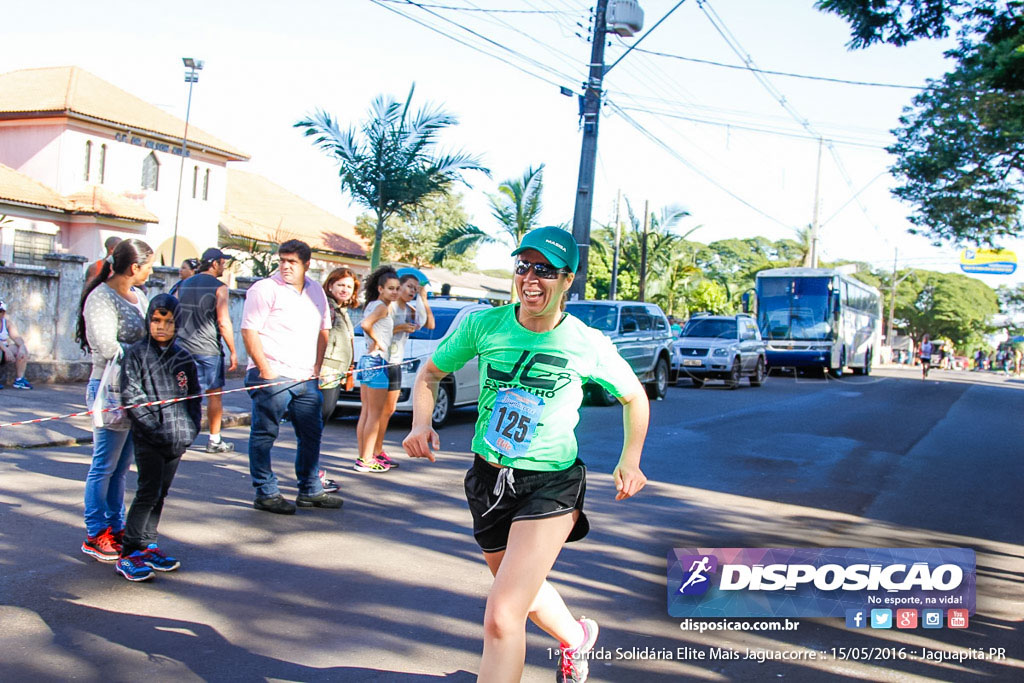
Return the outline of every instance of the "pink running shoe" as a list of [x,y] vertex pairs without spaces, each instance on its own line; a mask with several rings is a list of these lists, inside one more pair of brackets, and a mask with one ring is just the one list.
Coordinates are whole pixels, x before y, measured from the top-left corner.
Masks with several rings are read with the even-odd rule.
[[376,461],[387,466],[392,469],[399,467],[399,463],[396,462],[391,459],[386,452],[382,451],[383,452],[373,457]]

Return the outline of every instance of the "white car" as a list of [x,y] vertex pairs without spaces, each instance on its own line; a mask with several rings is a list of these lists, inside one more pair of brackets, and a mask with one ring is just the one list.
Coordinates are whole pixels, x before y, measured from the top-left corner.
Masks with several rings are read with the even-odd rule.
[[[396,411],[412,411],[412,388],[417,371],[430,357],[443,339],[447,338],[471,312],[489,309],[490,305],[476,302],[435,298],[428,300],[436,320],[434,330],[421,329],[411,335],[406,344],[401,387],[396,407]],[[467,405],[475,405],[478,399],[480,386],[477,358],[473,358],[464,367],[444,379],[439,387],[432,422],[435,429],[444,425],[454,408]],[[361,406],[358,379],[352,392],[340,392],[337,404],[339,408],[358,410]],[[354,347],[356,360],[365,353],[366,339],[358,321],[362,311],[354,311],[352,317],[355,330]]]

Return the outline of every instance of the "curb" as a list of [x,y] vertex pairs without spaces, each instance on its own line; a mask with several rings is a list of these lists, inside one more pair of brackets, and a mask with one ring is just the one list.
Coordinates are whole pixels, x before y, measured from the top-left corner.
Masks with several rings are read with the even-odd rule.
[[[93,442],[92,433],[88,432],[84,436],[76,437],[70,436],[62,439],[30,444],[4,443],[0,442],[0,450],[23,450],[45,448],[54,448],[69,447],[89,444]],[[242,426],[247,426],[251,424],[251,414],[245,413],[225,413],[222,417],[222,428],[228,428]],[[200,430],[208,428],[208,424],[205,417]]]

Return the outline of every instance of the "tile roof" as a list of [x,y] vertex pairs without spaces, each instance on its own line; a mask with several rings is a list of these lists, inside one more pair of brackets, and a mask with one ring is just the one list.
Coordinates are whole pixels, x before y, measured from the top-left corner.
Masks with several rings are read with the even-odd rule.
[[289,239],[300,239],[306,242],[315,250],[365,258],[369,247],[356,232],[354,225],[316,206],[259,175],[229,168],[227,172],[227,185],[225,207],[221,215],[221,225],[232,235],[276,243]]
[[69,195],[67,198],[76,213],[94,214],[148,223],[159,223],[159,217],[150,212],[139,202],[126,196],[113,193],[101,187],[93,186],[82,191]]
[[116,194],[100,187],[92,187],[66,197],[61,195],[54,190],[30,177],[12,168],[0,164],[0,202],[5,200],[54,210],[61,213],[89,214],[111,217],[144,223],[158,223],[160,218],[150,212],[139,202],[129,197]]
[[[140,132],[164,136],[172,141],[181,139],[184,129],[184,121],[78,67],[66,66],[21,70],[0,74],[0,118],[17,119],[21,115],[33,115],[59,114],[69,116],[79,115],[112,123]],[[249,156],[236,148],[190,124],[187,141],[220,153],[234,160],[247,160]]]
[[70,210],[71,206],[70,202],[54,190],[30,177],[10,167],[0,164],[0,201],[5,200],[63,211]]

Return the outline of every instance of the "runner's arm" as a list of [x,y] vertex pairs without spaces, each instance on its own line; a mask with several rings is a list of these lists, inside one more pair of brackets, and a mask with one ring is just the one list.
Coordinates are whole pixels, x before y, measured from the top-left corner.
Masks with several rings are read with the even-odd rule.
[[431,420],[440,381],[450,373],[441,371],[430,358],[415,378],[413,390],[413,427],[403,442],[403,446],[410,457],[426,457],[433,463],[435,459],[432,449],[436,451],[440,446],[439,437],[432,427]]
[[623,405],[624,442],[621,454],[613,475],[617,491],[615,500],[622,500],[638,493],[648,481],[639,466],[644,442],[648,428],[650,411],[648,398],[642,387],[638,386],[638,390],[618,399]]

